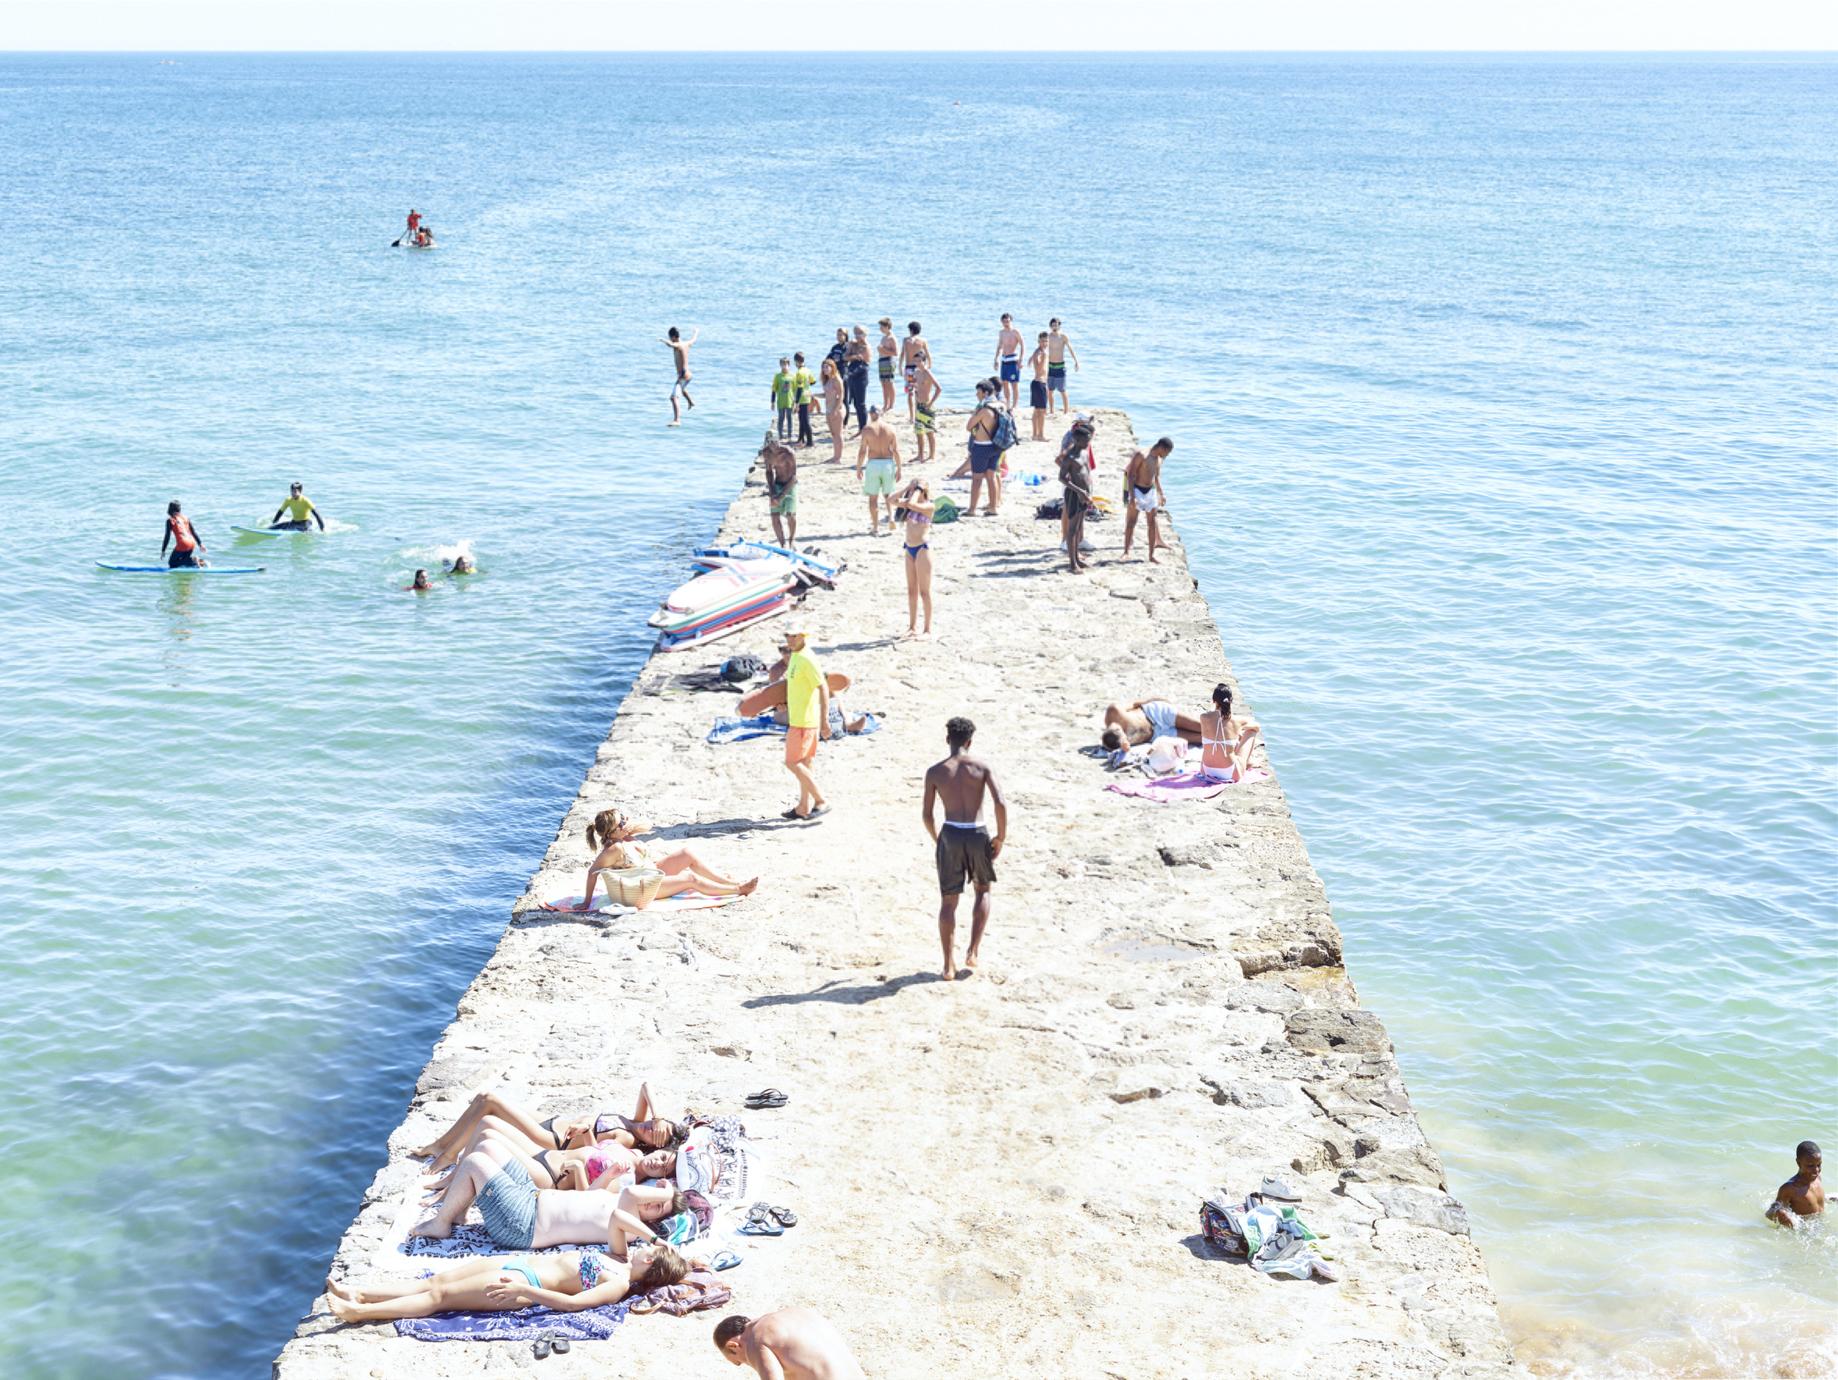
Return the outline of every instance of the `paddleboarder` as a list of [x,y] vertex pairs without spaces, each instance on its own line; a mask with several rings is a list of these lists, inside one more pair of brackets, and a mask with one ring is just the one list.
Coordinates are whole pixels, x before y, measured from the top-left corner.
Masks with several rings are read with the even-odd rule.
[[407,216],[407,226],[405,234],[399,238],[398,243],[403,239],[407,239],[412,243],[416,241],[422,217],[419,212],[412,207]]
[[[205,566],[205,545],[188,518],[183,515],[180,503],[175,499],[169,503],[160,551],[170,568],[192,568]],[[169,544],[173,547],[168,557],[167,550]]]
[[312,502],[303,493],[303,486],[299,481],[290,484],[290,494],[277,509],[270,522],[270,530],[291,531],[307,531],[315,521],[322,533],[325,529],[323,518]]

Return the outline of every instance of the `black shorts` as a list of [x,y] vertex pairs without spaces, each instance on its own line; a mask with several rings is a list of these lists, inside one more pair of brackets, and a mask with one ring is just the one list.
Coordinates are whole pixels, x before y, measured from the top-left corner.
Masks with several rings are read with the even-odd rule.
[[936,863],[941,894],[947,896],[962,894],[967,879],[979,890],[986,890],[996,879],[990,838],[984,828],[961,828],[946,824],[940,831],[936,847]]
[[182,552],[175,550],[170,553],[168,563],[168,568],[193,568],[199,565],[196,549]]
[[1045,409],[1049,406],[1048,392],[1045,380],[1035,379],[1030,381],[1030,406],[1039,409]]

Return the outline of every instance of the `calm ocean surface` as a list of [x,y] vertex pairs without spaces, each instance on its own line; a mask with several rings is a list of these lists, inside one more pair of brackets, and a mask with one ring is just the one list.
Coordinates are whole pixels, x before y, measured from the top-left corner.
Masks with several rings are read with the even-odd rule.
[[[1546,1373],[1826,1374],[1838,1369],[1838,1232],[1794,1240],[1759,1221],[1802,1136],[1838,1143],[1838,906],[1838,63],[1823,61],[654,59],[0,58],[0,493],[16,560],[0,592],[0,1259],[0,1373],[260,1376],[314,1291],[437,1032],[492,945],[647,646],[641,618],[728,501],[760,432],[777,354],[825,349],[835,324],[921,318],[954,401],[986,366],[1002,309],[1031,332],[1062,314],[1082,357],[1073,401],[1129,407],[1141,433],[1173,435],[1172,504],[1339,918],[1362,995],[1387,1019],[1423,1119],[1468,1205],[1522,1355]],[[180,497],[220,559],[265,559],[265,576],[181,583],[101,574],[93,560],[154,558],[167,499]],[[234,542],[228,525],[265,519],[296,477],[336,523],[329,539]],[[665,325],[702,328],[692,424],[667,432]],[[485,575],[421,599],[398,592],[413,568],[469,543]],[[438,253],[388,251],[411,203],[439,232]],[[1144,669],[1091,697],[1162,689]]]

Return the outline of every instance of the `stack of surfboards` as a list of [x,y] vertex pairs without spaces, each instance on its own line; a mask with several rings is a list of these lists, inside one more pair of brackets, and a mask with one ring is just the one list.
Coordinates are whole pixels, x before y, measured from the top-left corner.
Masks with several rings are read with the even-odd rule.
[[650,617],[649,624],[658,630],[658,651],[685,651],[747,629],[794,606],[809,583],[832,583],[841,569],[809,554],[757,543],[741,542],[697,549],[693,558],[695,567],[703,572],[677,588]]

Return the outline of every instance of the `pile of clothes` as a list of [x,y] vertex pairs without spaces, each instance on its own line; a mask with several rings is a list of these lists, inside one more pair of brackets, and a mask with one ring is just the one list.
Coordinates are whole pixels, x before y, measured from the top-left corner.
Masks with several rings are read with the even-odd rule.
[[1222,1187],[1202,1202],[1202,1236],[1229,1258],[1246,1260],[1253,1268],[1270,1275],[1298,1279],[1318,1278],[1327,1283],[1339,1280],[1340,1272],[1321,1251],[1320,1238],[1302,1219],[1296,1206],[1301,1198],[1282,1178],[1266,1178],[1259,1189],[1239,1199]]

